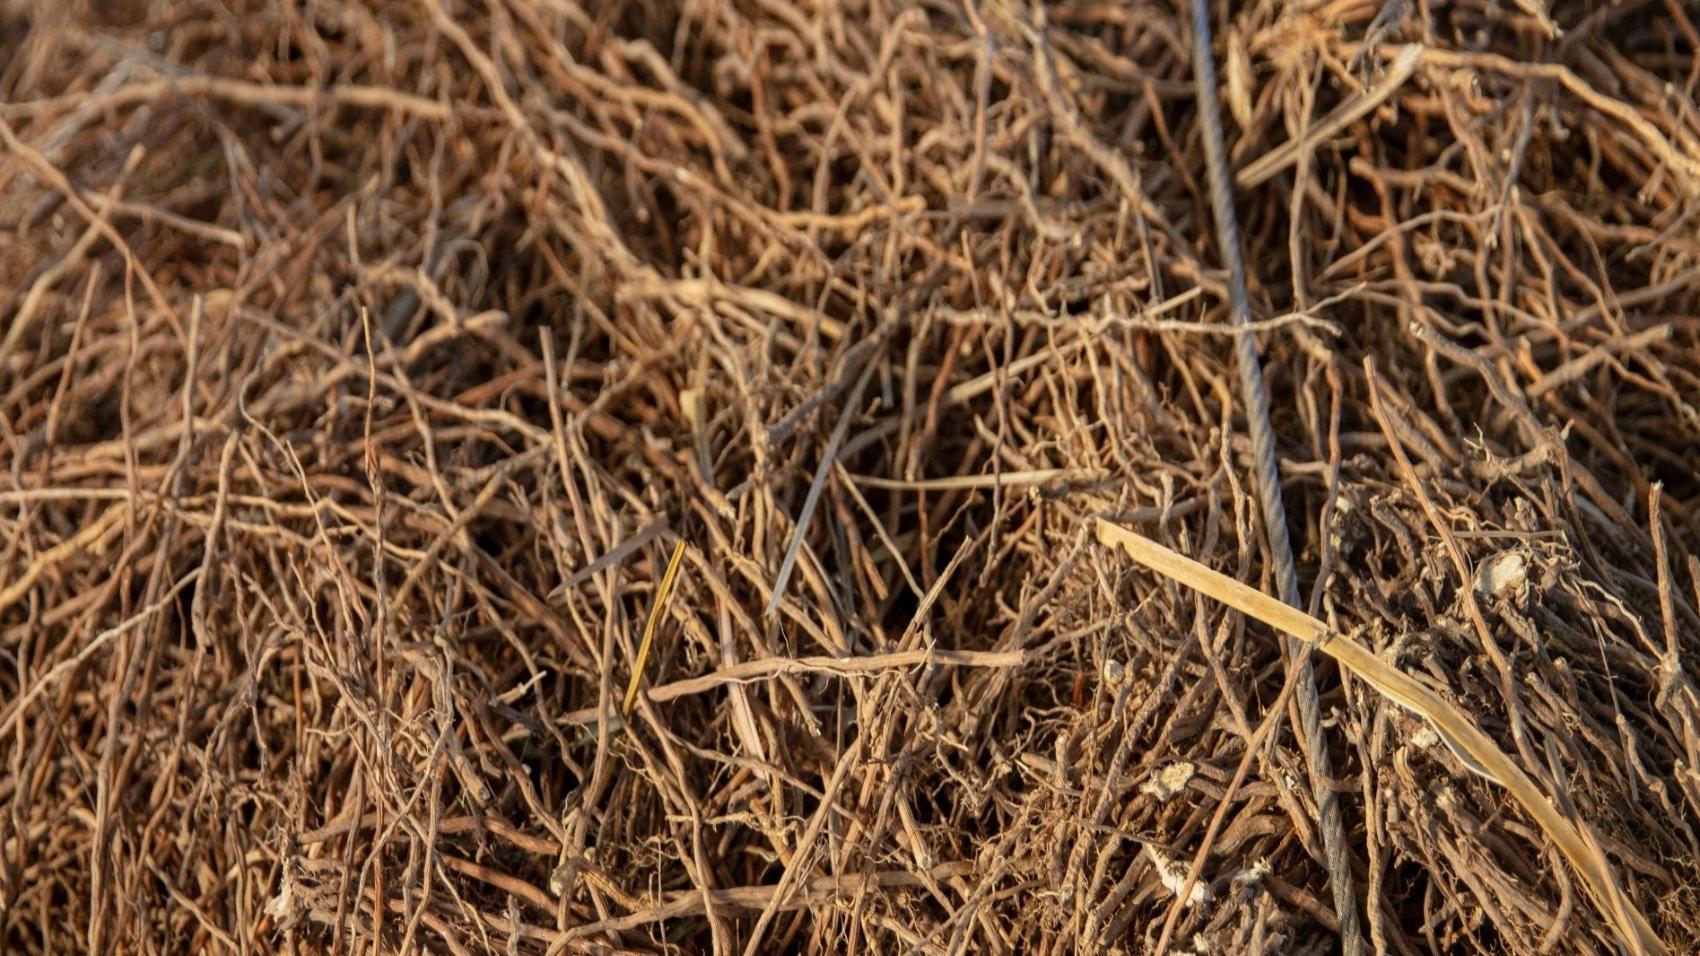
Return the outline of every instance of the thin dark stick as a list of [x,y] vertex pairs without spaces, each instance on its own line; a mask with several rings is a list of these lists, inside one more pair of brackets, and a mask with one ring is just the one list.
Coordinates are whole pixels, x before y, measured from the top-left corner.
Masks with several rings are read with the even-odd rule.
[[[1203,128],[1210,192],[1220,254],[1228,269],[1231,322],[1241,331],[1235,337],[1236,362],[1252,446],[1262,514],[1282,602],[1299,608],[1300,596],[1283,504],[1268,399],[1251,323],[1245,276],[1219,108],[1207,0],[1192,0],[1196,97]],[[1349,956],[1362,952],[1354,882],[1337,798],[1330,784],[1331,770],[1321,727],[1317,692],[1309,651],[1290,639],[1286,641],[1288,668],[1297,668],[1297,697],[1301,738],[1320,819],[1326,864],[1340,926],[1343,950]]]

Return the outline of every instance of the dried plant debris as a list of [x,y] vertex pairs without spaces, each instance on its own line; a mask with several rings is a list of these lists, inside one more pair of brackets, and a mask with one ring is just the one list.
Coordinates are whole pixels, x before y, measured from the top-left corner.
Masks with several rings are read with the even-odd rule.
[[1176,761],[1157,771],[1139,787],[1141,793],[1155,798],[1160,802],[1165,802],[1184,790],[1196,771],[1195,765],[1186,761]]
[[[1101,519],[1262,595],[1279,595],[1241,392],[1184,5],[542,0],[163,0],[153,3],[0,4],[0,945],[5,953],[1338,952],[1341,922],[1280,632],[1096,542]],[[1587,953],[1700,947],[1700,109],[1700,19],[1686,3],[1346,3],[1210,4],[1226,153],[1303,617],[1351,660],[1314,657],[1315,701],[1367,951]]]
[[1493,555],[1478,566],[1474,587],[1479,596],[1491,596],[1518,592],[1527,585],[1529,562],[1524,553],[1514,550],[1509,550]]
[[1170,893],[1180,898],[1183,904],[1188,907],[1198,906],[1213,901],[1214,895],[1206,881],[1188,880],[1187,870],[1183,862],[1171,859],[1155,846],[1147,844],[1144,848],[1144,853],[1156,871],[1160,882]]

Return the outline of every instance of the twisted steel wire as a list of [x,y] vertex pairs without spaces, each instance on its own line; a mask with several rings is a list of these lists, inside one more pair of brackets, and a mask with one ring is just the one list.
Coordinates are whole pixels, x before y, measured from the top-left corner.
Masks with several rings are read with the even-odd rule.
[[[1234,342],[1239,381],[1252,447],[1261,512],[1282,602],[1300,608],[1300,595],[1280,485],[1273,431],[1269,420],[1269,403],[1253,332],[1242,256],[1219,106],[1207,0],[1191,0],[1194,43],[1194,77],[1206,152],[1209,187],[1220,255],[1229,272],[1230,319],[1238,329]],[[1296,693],[1300,735],[1320,820],[1325,861],[1339,923],[1343,952],[1355,956],[1363,952],[1352,869],[1337,796],[1330,785],[1331,767],[1321,725],[1317,692],[1309,650],[1292,638],[1285,638],[1288,668],[1298,668]]]

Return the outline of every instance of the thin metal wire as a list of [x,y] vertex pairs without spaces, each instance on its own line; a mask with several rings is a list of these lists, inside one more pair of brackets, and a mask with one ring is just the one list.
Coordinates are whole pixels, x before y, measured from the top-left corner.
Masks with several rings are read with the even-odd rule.
[[[1282,602],[1299,608],[1300,595],[1280,485],[1273,432],[1269,418],[1269,404],[1253,333],[1243,263],[1221,121],[1207,0],[1191,0],[1194,41],[1194,74],[1197,104],[1202,122],[1212,205],[1220,254],[1229,271],[1230,319],[1238,330],[1234,343],[1241,391],[1252,446],[1261,510]],[[1354,881],[1338,801],[1330,782],[1331,769],[1320,721],[1318,698],[1309,650],[1290,638],[1286,640],[1287,667],[1298,669],[1296,693],[1300,735],[1320,820],[1325,859],[1341,933],[1343,952],[1349,956],[1361,955],[1362,943]]]

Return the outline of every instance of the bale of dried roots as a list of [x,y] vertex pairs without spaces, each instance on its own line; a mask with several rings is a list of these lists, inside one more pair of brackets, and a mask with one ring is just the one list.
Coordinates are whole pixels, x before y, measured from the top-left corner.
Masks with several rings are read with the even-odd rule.
[[[1274,595],[1207,182],[1185,4],[498,0],[167,0],[0,6],[0,948],[8,952],[962,952],[1333,951],[1340,922],[1279,636],[1096,543],[1100,515]],[[1592,841],[1660,940],[1692,949],[1700,903],[1700,387],[1700,33],[1684,3],[1215,3],[1212,33],[1250,295],[1304,608],[1465,713]],[[1319,658],[1314,689],[1364,937],[1378,951],[1598,952],[1619,945],[1613,922],[1533,819],[1394,701]]]

